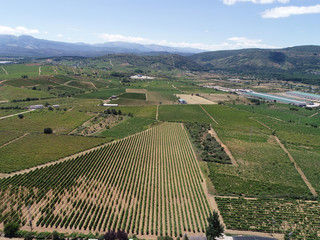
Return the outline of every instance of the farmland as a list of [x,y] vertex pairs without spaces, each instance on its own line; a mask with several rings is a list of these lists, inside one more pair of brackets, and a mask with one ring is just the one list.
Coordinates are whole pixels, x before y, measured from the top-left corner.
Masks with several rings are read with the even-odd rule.
[[[288,105],[253,101],[234,94],[227,94],[196,85],[213,81],[230,86],[243,87],[254,85],[254,80],[250,84],[234,83],[226,80],[234,76],[220,76],[208,73],[183,72],[177,69],[171,71],[154,68],[136,69],[129,60],[130,66],[120,61],[123,56],[113,56],[112,60],[103,58],[84,59],[76,60],[67,58],[52,64],[43,62],[39,65],[14,64],[3,67],[9,72],[7,76],[3,70],[0,76],[0,117],[25,111],[29,105],[42,104],[45,108],[0,120],[0,175],[7,178],[0,178],[0,231],[6,222],[20,222],[23,230],[28,230],[28,206],[30,205],[35,231],[58,231],[64,233],[103,233],[109,230],[123,229],[130,234],[146,239],[162,236],[204,235],[207,217],[214,208],[219,210],[226,227],[226,233],[235,234],[230,230],[238,230],[258,235],[264,233],[270,236],[273,232],[287,236],[292,230],[295,239],[314,239],[320,224],[317,218],[319,212],[320,176],[319,172],[320,146],[320,118],[319,109],[306,109]],[[178,104],[177,94],[198,95],[219,104]],[[156,79],[132,80],[130,76],[142,71]],[[44,127],[53,129],[53,134],[44,134]],[[120,105],[115,107],[102,106],[106,102]],[[281,88],[281,83],[272,83],[272,87]],[[117,95],[116,99],[109,100],[112,95]],[[216,199],[217,207],[211,202]],[[264,91],[269,91],[265,83]],[[57,108],[49,107],[57,104]]]
[[304,201],[292,199],[254,199],[232,198],[216,198],[222,215],[224,217],[226,226],[231,229],[239,229],[247,231],[278,232],[285,234],[288,239],[288,233],[293,232],[292,239],[317,239],[317,234],[319,237],[319,228],[320,222],[318,217],[320,213],[319,203],[314,201]]
[[120,229],[139,235],[162,235],[181,236],[186,232],[191,234],[205,231],[205,220],[209,213],[210,209],[201,184],[203,180],[187,135],[181,124],[165,123],[159,126],[120,141],[109,144],[97,150],[64,162],[23,174],[0,180],[1,192],[0,204],[1,208],[0,222],[18,221],[27,228],[27,206],[31,205],[33,220],[37,229],[69,229],[73,231],[80,230],[85,232],[92,231],[102,231]]

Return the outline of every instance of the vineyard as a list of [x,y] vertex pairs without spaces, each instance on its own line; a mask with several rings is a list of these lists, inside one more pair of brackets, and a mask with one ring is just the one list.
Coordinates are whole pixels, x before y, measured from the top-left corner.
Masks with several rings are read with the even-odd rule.
[[320,223],[319,215],[320,215],[319,201],[310,201],[290,199],[254,199],[232,198],[216,198],[221,213],[228,229],[234,229],[247,231],[272,232],[282,233],[286,235],[286,239],[288,239],[288,234],[292,231],[292,239],[318,239],[320,233],[319,229]]
[[163,123],[163,124],[127,138],[109,144],[96,150],[67,161],[8,178],[0,179],[0,227],[7,222],[20,222],[24,229],[28,229],[29,219],[28,208],[30,207],[33,225],[36,230],[56,230],[71,232],[75,231],[86,232],[103,232],[120,229],[125,230],[130,234],[145,235],[168,235],[177,237],[185,234],[204,233],[206,224],[206,219],[210,212],[210,208],[205,194],[202,187],[203,182],[199,167],[186,132],[182,124],[174,123]]

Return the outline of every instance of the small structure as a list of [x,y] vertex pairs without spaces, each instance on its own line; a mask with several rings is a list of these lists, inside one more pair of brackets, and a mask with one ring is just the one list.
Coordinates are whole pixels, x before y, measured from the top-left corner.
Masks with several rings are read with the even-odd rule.
[[112,100],[117,99],[117,95],[113,95],[109,98]]
[[118,105],[119,104],[114,104],[104,103],[103,106],[108,107],[117,107]]
[[139,79],[150,80],[154,79],[154,77],[146,76],[142,75],[138,74],[140,75],[136,75],[129,77],[132,79]]
[[30,104],[29,109],[43,109],[44,107],[44,105],[31,105]]
[[61,106],[59,105],[54,105],[51,107],[55,108],[59,108]]
[[187,104],[186,100],[180,98],[179,100],[178,98],[179,103],[182,104]]

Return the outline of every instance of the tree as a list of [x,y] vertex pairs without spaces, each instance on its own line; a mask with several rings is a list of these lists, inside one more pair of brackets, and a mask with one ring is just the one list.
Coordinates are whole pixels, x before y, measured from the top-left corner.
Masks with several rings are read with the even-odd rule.
[[206,229],[206,236],[208,240],[213,240],[217,237],[220,237],[224,231],[224,227],[222,226],[220,222],[218,213],[215,210],[212,215],[211,212],[208,218],[207,217],[208,225]]
[[51,128],[45,128],[44,130],[44,134],[52,134],[53,132]]
[[9,223],[5,225],[4,228],[5,237],[11,238],[16,236],[17,233],[20,227],[19,224],[15,223]]
[[128,240],[128,236],[127,233],[121,230],[118,230],[118,232],[116,234],[118,240]]
[[52,234],[52,240],[59,240],[60,238],[59,233],[57,231],[53,231]]

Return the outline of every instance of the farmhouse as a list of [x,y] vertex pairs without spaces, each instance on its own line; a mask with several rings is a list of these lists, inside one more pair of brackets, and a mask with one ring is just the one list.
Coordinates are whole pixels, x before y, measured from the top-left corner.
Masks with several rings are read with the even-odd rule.
[[29,109],[43,109],[44,107],[44,105],[31,105],[30,104]]

